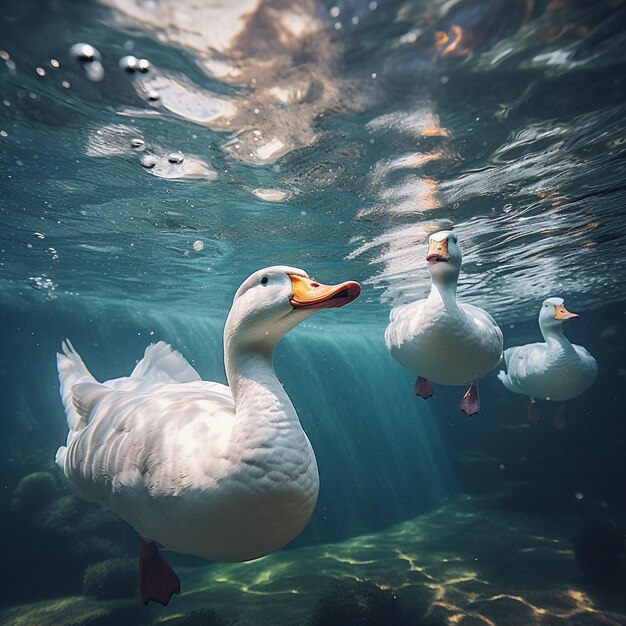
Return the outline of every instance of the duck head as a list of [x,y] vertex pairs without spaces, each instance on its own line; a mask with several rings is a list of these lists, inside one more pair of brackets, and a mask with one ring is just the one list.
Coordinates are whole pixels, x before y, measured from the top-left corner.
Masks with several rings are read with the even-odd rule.
[[462,259],[462,254],[457,242],[457,236],[451,231],[439,231],[430,235],[428,242],[429,246],[426,258],[431,275],[434,281],[446,281],[456,280],[460,270]]
[[325,285],[311,278],[303,270],[286,266],[273,266],[255,272],[244,281],[235,294],[224,332],[226,345],[235,342],[237,346],[266,347],[272,349],[284,334],[319,310],[340,307],[353,301],[360,294],[361,288],[358,282],[349,281],[335,285]]
[[564,306],[564,299],[557,297],[552,297],[545,300],[542,304],[539,314],[539,324],[542,331],[557,330],[561,328],[563,321],[578,318],[577,314],[569,312]]

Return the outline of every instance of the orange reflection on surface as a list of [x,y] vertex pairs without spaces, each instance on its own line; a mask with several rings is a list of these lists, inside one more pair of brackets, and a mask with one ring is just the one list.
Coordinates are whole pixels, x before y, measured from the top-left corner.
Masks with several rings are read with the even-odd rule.
[[427,137],[432,137],[437,136],[444,137],[448,137],[449,135],[448,131],[444,128],[439,125],[438,117],[432,115],[425,123],[421,132],[422,136]]
[[461,27],[454,25],[450,27],[451,35],[443,31],[437,31],[435,34],[435,48],[443,53],[444,56],[455,52],[463,39],[463,31]]

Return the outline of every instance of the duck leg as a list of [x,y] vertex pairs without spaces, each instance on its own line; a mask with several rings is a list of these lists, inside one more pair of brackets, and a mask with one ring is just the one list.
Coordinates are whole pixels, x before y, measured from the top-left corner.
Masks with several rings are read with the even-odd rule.
[[174,593],[178,594],[180,590],[180,580],[173,570],[160,554],[154,542],[147,541],[140,537],[141,545],[139,561],[139,588],[142,601],[146,606],[150,600],[166,605]]
[[533,425],[537,425],[542,421],[542,417],[537,406],[534,398],[530,397],[529,396],[528,417],[528,422]]
[[566,426],[566,422],[565,403],[562,401],[554,417],[553,422],[553,426],[559,430],[565,430]]
[[415,391],[416,395],[426,399],[433,395],[433,386],[431,382],[421,376],[417,378],[415,385]]
[[480,409],[480,402],[477,384],[472,383],[462,399],[460,405],[460,409],[468,415],[470,416],[478,413]]

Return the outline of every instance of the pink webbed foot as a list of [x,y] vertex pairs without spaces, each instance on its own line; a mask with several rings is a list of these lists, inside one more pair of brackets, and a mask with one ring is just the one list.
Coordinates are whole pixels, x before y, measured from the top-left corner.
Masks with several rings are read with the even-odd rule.
[[433,386],[431,382],[426,379],[422,377],[418,377],[415,384],[415,394],[425,399],[430,398],[433,394]]
[[477,387],[475,383],[472,383],[462,399],[460,406],[461,411],[465,412],[469,416],[479,413],[480,408],[480,401]]
[[566,430],[566,421],[565,404],[561,403],[560,407],[554,417],[553,421],[553,425],[556,429],[561,430]]
[[151,601],[160,602],[163,606],[167,605],[172,595],[180,593],[180,580],[173,570],[160,554],[154,542],[149,542],[140,537],[141,545],[139,563],[139,588],[142,601],[146,605]]

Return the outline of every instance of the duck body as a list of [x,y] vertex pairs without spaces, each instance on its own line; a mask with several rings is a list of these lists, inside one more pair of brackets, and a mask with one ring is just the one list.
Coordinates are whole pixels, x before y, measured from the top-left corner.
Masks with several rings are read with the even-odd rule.
[[155,541],[172,550],[218,561],[245,561],[264,556],[285,545],[301,532],[313,513],[320,487],[315,455],[292,403],[275,374],[272,362],[274,347],[285,333],[320,309],[340,307],[358,297],[361,286],[351,281],[334,286],[321,285],[296,268],[277,266],[254,273],[238,288],[224,331],[225,370],[229,386],[203,380],[185,358],[163,342],[149,346],[130,376],[97,383],[69,342],[63,344],[63,352],[56,358],[69,431],[66,445],[59,448],[56,459],[78,496],[107,506],[138,530],[142,543],[140,562],[140,592],[145,603],[152,600],[166,604],[180,586],[178,579],[156,550]]
[[415,389],[416,394],[426,398],[432,395],[432,382],[445,385],[471,385],[461,403],[461,409],[469,415],[478,412],[480,406],[476,382],[496,366],[502,355],[503,340],[502,333],[496,322],[486,311],[473,305],[458,302],[456,292],[462,257],[455,235],[449,231],[441,231],[431,235],[429,239],[429,251],[426,258],[432,279],[431,289],[428,298],[394,308],[390,314],[390,321],[385,333],[385,342],[392,356],[400,363],[418,375]]
[[[282,387],[273,389],[253,383],[245,396],[256,395],[252,403],[255,413],[266,418],[257,424],[238,423],[232,394],[227,386],[199,380],[194,382],[157,382],[151,379],[149,369],[145,378],[78,384],[74,392],[87,404],[90,422],[77,433],[68,446],[64,468],[76,493],[85,499],[95,501],[110,508],[134,527],[146,541],[155,541],[172,550],[218,561],[245,561],[269,554],[292,540],[306,525],[315,507],[319,488],[318,472],[313,450]],[[175,354],[167,344],[159,343],[147,349],[145,359],[149,359],[157,352]],[[259,370],[251,373],[258,381]],[[247,401],[239,395],[238,403]]]
[[417,374],[435,383],[454,386],[470,384],[478,380],[494,368],[500,359],[502,346],[502,333],[493,318],[484,310],[469,304],[463,304],[455,302],[446,304],[439,294],[435,289],[428,298],[393,310],[385,335],[386,344],[393,357],[400,363]]
[[506,388],[515,393],[526,395],[533,399],[540,399],[554,401],[564,401],[572,399],[580,395],[592,385],[597,375],[598,367],[595,359],[583,346],[572,344],[564,335],[561,327],[564,320],[579,317],[564,309],[562,298],[549,298],[543,303],[539,319],[540,326],[545,342],[528,344],[507,349],[504,353],[506,371],[502,370],[498,376]]

